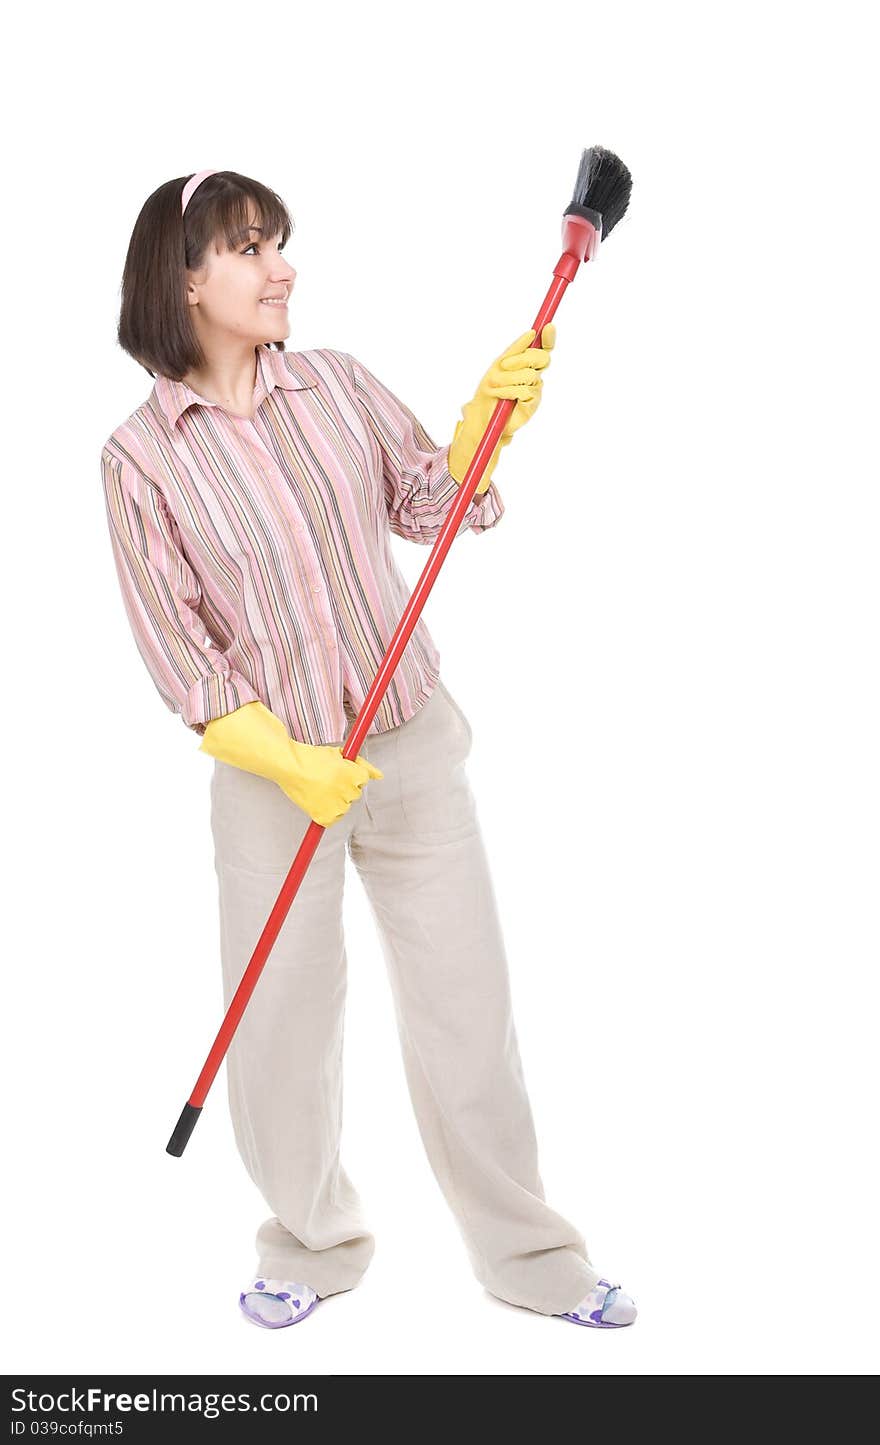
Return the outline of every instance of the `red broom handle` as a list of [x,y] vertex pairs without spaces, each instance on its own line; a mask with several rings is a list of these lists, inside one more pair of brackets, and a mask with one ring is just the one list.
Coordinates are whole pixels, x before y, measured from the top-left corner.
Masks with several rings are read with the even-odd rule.
[[[500,398],[460,486],[459,494],[434,544],[428,560],[392,638],[382,662],[341,752],[348,761],[356,759],[372,720],[403,653],[446,556],[516,401]],[[206,1097],[324,831],[324,827],[312,819],[189,1098],[166,1148],[166,1152],[180,1157],[195,1126]],[[565,250],[554,271],[554,278],[533,324],[538,345],[542,328],[552,320],[565,290],[583,260],[592,258]]]

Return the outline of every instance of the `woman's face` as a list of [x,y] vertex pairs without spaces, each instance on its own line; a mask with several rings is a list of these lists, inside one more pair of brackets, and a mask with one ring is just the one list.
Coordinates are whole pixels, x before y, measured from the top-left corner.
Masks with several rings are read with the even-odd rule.
[[249,236],[241,240],[235,249],[229,250],[222,235],[208,250],[204,266],[198,271],[187,271],[188,284],[187,299],[192,308],[191,315],[199,340],[210,348],[233,340],[252,346],[287,338],[290,331],[288,308],[268,298],[287,302],[297,273],[279,251],[281,236],[263,237],[257,228],[255,215],[252,211],[248,219],[252,223]]

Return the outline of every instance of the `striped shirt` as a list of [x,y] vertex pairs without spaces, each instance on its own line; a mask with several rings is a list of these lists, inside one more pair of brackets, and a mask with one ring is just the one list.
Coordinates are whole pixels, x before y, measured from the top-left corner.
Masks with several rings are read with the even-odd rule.
[[[165,704],[199,735],[210,721],[257,699],[284,722],[292,739],[311,744],[341,744],[349,730],[344,700],[359,712],[411,594],[391,552],[390,532],[427,546],[436,539],[460,489],[448,469],[448,445],[438,449],[411,411],[354,357],[338,350],[278,351],[259,345],[251,418],[236,415],[171,378],[159,374],[148,400],[114,431],[102,448],[102,476],[113,553],[127,615],[142,657]],[[381,733],[411,718],[430,697],[439,678],[439,655],[421,615],[368,730]],[[495,526],[505,509],[494,483],[474,496],[456,535]]]

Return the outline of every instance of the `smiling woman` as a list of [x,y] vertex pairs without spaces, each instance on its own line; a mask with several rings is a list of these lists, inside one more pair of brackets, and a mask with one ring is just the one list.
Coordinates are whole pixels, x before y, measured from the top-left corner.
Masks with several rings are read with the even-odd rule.
[[[315,822],[328,831],[297,889],[295,926],[282,929],[226,1059],[232,1121],[240,1156],[273,1212],[257,1230],[257,1271],[238,1300],[247,1320],[278,1329],[307,1318],[318,1298],[352,1290],[370,1262],[375,1243],[340,1157],[346,959],[342,907],[347,857],[362,875],[386,954],[411,1098],[431,1166],[461,1230],[476,1277],[508,1303],[606,1328],[630,1322],[635,1308],[591,1263],[582,1234],[546,1202],[512,1014],[506,957],[486,855],[465,767],[474,736],[466,716],[438,675],[441,659],[422,616],[373,707],[361,756],[343,756],[342,744],[388,657],[409,591],[391,550],[391,534],[431,546],[454,511],[469,459],[499,398],[513,402],[502,442],[535,413],[553,341],[529,329],[486,372],[450,444],[438,446],[409,408],[357,356],[327,347],[283,353],[295,271],[283,254],[293,225],[275,192],[232,172],[208,172],[169,183],[150,197],[138,219],[126,262],[119,343],[156,377],[151,397],[109,437],[101,454],[107,512],[119,580],[138,647],[164,700],[202,739],[200,750],[212,758],[211,821],[220,906],[220,947],[226,1011],[308,830]],[[505,510],[490,476],[460,515],[458,534],[492,530]]]
[[[281,351],[289,331],[287,303],[297,273],[282,255],[295,226],[283,199],[259,181],[229,170],[208,173],[194,188],[181,214],[182,177],[165,183],[146,200],[136,220],[125,261],[117,337],[120,346],[150,373],[193,383],[196,390],[240,411],[246,410],[254,384],[254,347],[270,342]],[[245,407],[234,406],[245,397]]]

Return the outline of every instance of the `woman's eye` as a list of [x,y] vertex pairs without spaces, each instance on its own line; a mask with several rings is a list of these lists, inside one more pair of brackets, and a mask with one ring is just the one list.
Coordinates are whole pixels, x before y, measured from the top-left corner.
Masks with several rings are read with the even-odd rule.
[[[252,249],[258,248],[259,243],[250,243],[250,245],[241,253],[246,255]],[[278,247],[279,253],[283,251],[285,247],[280,246]]]

